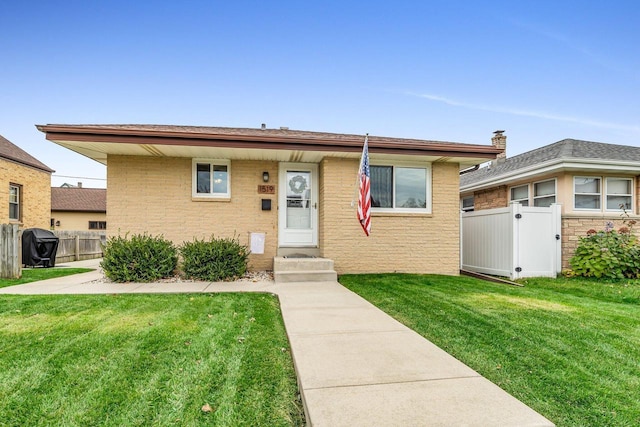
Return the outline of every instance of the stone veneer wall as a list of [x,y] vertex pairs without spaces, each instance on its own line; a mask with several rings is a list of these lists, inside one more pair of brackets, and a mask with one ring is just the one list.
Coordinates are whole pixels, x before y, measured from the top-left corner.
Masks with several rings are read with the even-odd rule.
[[508,206],[508,192],[506,186],[500,186],[491,189],[476,191],[474,194],[474,210],[479,210],[499,208]]
[[[585,237],[588,230],[593,229],[597,231],[604,230],[607,222],[612,222],[616,230],[623,226],[624,219],[619,215],[612,215],[592,217],[572,215],[564,215],[562,218],[562,268],[566,269],[570,268],[569,261],[574,254],[579,242],[580,237]],[[640,218],[633,217],[629,219],[636,219],[639,223],[634,229],[635,234],[640,237]]]

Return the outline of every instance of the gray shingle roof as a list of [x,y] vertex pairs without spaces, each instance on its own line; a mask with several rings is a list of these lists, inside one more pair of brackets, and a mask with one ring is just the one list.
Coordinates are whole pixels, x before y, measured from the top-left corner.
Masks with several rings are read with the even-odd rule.
[[461,187],[498,177],[510,173],[515,173],[519,170],[548,162],[555,159],[569,161],[595,159],[609,161],[640,162],[640,147],[611,144],[571,139],[565,139],[555,143],[509,158],[495,165],[481,168],[476,171],[461,175],[460,180]]
[[51,173],[53,170],[8,140],[0,135],[0,158],[6,159],[25,165],[47,172]]

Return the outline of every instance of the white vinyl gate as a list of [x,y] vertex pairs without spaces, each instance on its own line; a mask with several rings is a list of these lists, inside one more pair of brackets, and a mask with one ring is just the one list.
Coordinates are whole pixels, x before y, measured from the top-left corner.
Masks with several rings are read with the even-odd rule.
[[461,269],[469,271],[517,279],[527,277],[556,277],[561,270],[561,206],[555,203],[549,207],[524,207],[517,203],[513,203],[509,207],[468,212],[462,212],[461,217]]

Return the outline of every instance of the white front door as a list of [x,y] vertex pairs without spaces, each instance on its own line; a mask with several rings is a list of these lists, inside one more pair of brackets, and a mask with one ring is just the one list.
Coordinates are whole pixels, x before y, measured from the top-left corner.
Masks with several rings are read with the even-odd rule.
[[280,163],[279,170],[279,247],[316,247],[318,239],[318,182],[317,178],[318,172],[317,164],[303,163]]

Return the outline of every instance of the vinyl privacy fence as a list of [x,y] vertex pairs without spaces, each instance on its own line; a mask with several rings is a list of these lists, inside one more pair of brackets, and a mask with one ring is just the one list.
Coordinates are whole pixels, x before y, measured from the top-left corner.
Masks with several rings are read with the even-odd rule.
[[517,279],[527,277],[555,277],[561,272],[561,206],[556,204],[546,207],[524,207],[518,203],[513,203],[509,207],[468,212],[462,212],[461,217],[461,269],[469,271]]

